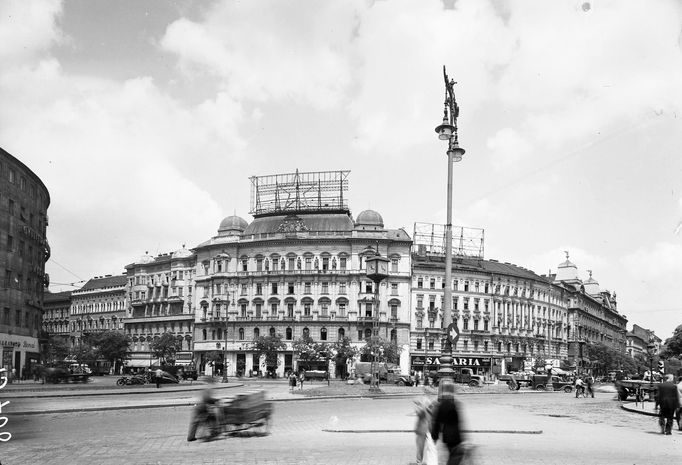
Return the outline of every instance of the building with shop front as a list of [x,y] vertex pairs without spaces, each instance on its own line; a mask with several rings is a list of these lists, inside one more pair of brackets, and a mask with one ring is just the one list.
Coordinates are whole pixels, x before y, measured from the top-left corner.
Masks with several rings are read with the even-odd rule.
[[106,331],[123,331],[123,325],[128,313],[126,299],[127,295],[126,291],[127,279],[125,275],[107,275],[100,277],[91,278],[79,289],[71,292],[69,343],[71,348],[80,346],[83,337],[90,333]]
[[[488,379],[494,379],[496,374],[532,369],[536,363],[558,367],[567,354],[567,301],[561,290],[554,287],[548,279],[520,266],[463,254],[455,247],[452,271],[452,320],[459,330],[459,339],[453,347],[454,366],[468,367]],[[422,243],[419,233],[415,232],[415,244],[412,259],[412,298],[413,314],[410,349],[412,371],[437,371],[443,343],[442,316],[444,281],[444,253],[438,248],[434,249]]]
[[[348,172],[297,173],[252,178],[251,223],[235,215],[225,218],[219,226],[217,235],[195,247],[197,263],[193,304],[196,308],[194,347],[196,364],[206,371],[222,371],[225,359],[227,374],[285,373],[299,367],[291,344],[306,334],[317,342],[333,342],[346,336],[359,348],[375,330],[382,337],[404,347],[402,363],[407,370],[409,335],[410,237],[403,229],[386,229],[381,214],[371,210],[362,211],[354,220],[345,198]],[[251,343],[257,336],[280,335],[286,347],[279,355],[279,366],[268,366],[253,352]],[[366,275],[364,259],[378,248],[380,255],[389,259],[388,278],[379,284],[377,305],[376,288]],[[347,372],[348,366],[329,363],[332,377]]]
[[66,291],[53,293],[46,290],[44,297],[44,309],[42,321],[42,330],[51,338],[61,339],[65,343],[70,344],[70,318],[71,296],[71,291]]
[[4,150],[0,149],[0,275],[0,360],[0,366],[18,377],[29,374],[33,366],[40,361],[39,335],[41,328],[44,289],[50,281],[45,271],[45,264],[51,254],[46,235],[48,220],[47,211],[50,201],[49,192],[39,177],[20,161]]
[[183,244],[182,248],[172,253],[161,254],[155,257],[146,254],[134,263],[125,266],[128,288],[129,313],[124,325],[126,334],[131,338],[131,357],[125,364],[130,368],[139,369],[158,364],[158,360],[154,356],[151,344],[165,333],[171,333],[178,339],[180,349],[176,354],[176,365],[186,365],[192,363],[194,322],[194,309],[192,302],[196,256],[191,250],[186,249]]
[[579,275],[577,266],[570,261],[567,253],[566,260],[559,265],[553,281],[554,285],[566,294],[568,301],[568,351],[567,364],[579,371],[588,371],[591,367],[589,356],[589,344],[603,344],[625,355],[627,343],[626,335],[627,317],[618,312],[617,307],[616,293],[600,289],[599,283],[592,277],[592,271],[588,270],[589,276],[587,280],[582,280]]

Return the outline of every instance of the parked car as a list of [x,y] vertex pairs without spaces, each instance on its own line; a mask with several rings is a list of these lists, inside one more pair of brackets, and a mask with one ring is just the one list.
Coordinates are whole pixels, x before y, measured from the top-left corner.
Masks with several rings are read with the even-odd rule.
[[[571,381],[563,381],[560,377],[556,376],[552,376],[551,378],[554,392],[561,390],[568,393],[573,391],[573,385]],[[535,390],[541,391],[547,389],[548,375],[534,375],[532,378],[532,383],[531,387]]]

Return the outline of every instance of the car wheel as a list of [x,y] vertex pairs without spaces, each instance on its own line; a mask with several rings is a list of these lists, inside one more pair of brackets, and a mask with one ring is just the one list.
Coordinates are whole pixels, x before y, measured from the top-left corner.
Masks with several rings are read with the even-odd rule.
[[568,393],[572,392],[572,387],[570,386],[565,386],[563,389],[564,392]]
[[543,391],[545,390],[545,386],[543,385],[537,385],[535,388],[536,391]]
[[405,386],[405,381],[403,380],[399,380],[397,384],[400,386]]
[[119,386],[123,386],[127,383],[125,383],[125,379],[123,378],[121,378],[117,380],[116,383]]
[[472,387],[478,387],[479,385],[478,381],[474,380],[472,380],[469,382],[469,386]]

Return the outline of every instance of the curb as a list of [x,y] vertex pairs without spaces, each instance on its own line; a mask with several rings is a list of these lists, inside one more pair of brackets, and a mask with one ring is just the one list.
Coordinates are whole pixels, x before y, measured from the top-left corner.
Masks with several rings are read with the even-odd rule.
[[636,407],[632,407],[633,403],[631,401],[630,403],[622,404],[621,407],[624,410],[634,413],[650,416],[658,417],[658,413],[657,412],[653,412],[645,411],[640,408]]
[[[83,391],[71,390],[62,392],[58,391],[40,392],[42,391],[26,391],[14,390],[3,392],[3,399],[25,399],[49,397],[79,397],[139,394],[153,394],[163,392],[192,392],[202,390],[207,384],[196,384],[191,386],[185,387],[179,389],[174,387],[164,389],[146,388],[142,389],[138,388],[133,388],[129,390],[124,387],[119,387],[120,391],[116,389],[102,388],[98,390]],[[218,390],[244,386],[244,384],[237,383],[228,385],[213,385],[213,389]]]
[[[338,433],[414,433],[414,430],[381,429],[365,430],[356,430],[322,429],[323,432]],[[462,430],[462,433],[484,433],[507,434],[542,434],[543,430]]]

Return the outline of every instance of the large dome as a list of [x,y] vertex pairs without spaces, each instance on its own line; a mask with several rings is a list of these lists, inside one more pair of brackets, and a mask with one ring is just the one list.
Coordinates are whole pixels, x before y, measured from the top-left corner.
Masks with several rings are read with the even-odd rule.
[[357,218],[355,222],[356,226],[366,226],[379,227],[383,228],[384,224],[382,216],[377,212],[373,210],[365,210],[360,213]]
[[224,218],[221,222],[218,231],[219,235],[230,235],[239,234],[243,233],[248,226],[248,222],[239,216],[234,215]]

